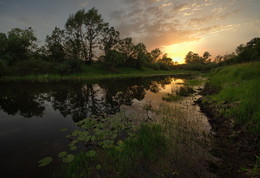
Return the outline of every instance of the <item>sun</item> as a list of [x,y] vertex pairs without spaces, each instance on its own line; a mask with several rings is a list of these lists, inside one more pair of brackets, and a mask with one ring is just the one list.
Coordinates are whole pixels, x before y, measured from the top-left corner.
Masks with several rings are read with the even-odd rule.
[[184,63],[185,62],[185,58],[186,54],[190,51],[193,51],[194,49],[195,43],[193,42],[185,42],[183,43],[170,45],[168,46],[163,46],[162,50],[163,52],[168,54],[168,57],[172,58],[173,61],[175,62],[175,61],[179,63],[180,64]]

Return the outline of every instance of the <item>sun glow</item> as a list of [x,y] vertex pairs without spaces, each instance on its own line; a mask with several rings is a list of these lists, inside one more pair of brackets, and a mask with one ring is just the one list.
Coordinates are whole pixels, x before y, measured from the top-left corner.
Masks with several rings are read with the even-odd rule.
[[175,61],[179,63],[180,64],[184,63],[185,61],[184,59],[186,55],[189,51],[194,51],[195,48],[194,47],[196,42],[184,42],[186,43],[175,44],[167,46],[163,46],[162,51],[163,49],[163,52],[168,54],[168,57],[172,58],[173,61],[175,62]]

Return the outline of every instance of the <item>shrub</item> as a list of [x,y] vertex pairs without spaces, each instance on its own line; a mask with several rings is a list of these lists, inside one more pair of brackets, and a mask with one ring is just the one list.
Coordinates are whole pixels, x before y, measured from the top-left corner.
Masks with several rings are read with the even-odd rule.
[[80,72],[81,70],[82,72],[81,65],[81,61],[73,59],[68,59],[66,60],[62,63],[57,66],[57,68],[56,68],[58,73],[63,75],[67,75]]

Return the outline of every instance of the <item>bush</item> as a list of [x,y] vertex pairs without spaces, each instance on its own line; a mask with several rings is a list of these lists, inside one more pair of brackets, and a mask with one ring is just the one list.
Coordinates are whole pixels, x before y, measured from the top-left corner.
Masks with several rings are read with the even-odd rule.
[[55,68],[55,64],[54,64],[50,62],[45,61],[37,59],[35,59],[31,58],[31,59],[21,61],[12,66],[11,69],[14,72],[11,72],[15,75],[29,75],[42,74],[46,74],[53,73],[53,72]]
[[62,63],[58,65],[56,69],[58,73],[63,75],[67,75],[75,73],[78,73],[82,71],[81,66],[82,62],[78,60],[72,59],[68,59],[66,60]]
[[7,67],[1,59],[0,62],[0,77],[5,76],[8,70],[7,71]]
[[196,91],[192,90],[194,89],[188,86],[183,86],[185,87],[180,87],[180,88],[177,92],[176,90],[176,95],[181,96],[188,96]]

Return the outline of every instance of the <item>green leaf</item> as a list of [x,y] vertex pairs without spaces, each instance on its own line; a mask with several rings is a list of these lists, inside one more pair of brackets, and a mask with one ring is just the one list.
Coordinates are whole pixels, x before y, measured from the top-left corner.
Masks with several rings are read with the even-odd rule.
[[38,167],[43,167],[49,165],[53,160],[53,158],[51,157],[46,157],[42,158],[39,162],[38,160],[38,163],[39,164]]
[[60,158],[65,157],[67,154],[67,152],[65,151],[61,152],[58,154],[59,159]]
[[99,163],[97,166],[96,164],[96,169],[99,170],[101,169],[101,165]]
[[70,149],[72,150],[76,150],[77,148],[77,146],[71,146]]
[[240,170],[243,171],[248,171],[248,169],[243,167],[241,167]]
[[69,163],[73,161],[75,157],[73,154],[68,154],[66,157],[62,158],[62,161],[65,163]]
[[96,155],[96,151],[95,150],[91,150],[87,152],[86,155],[88,157],[95,157]]
[[68,128],[62,128],[59,130],[63,132],[68,131]]

